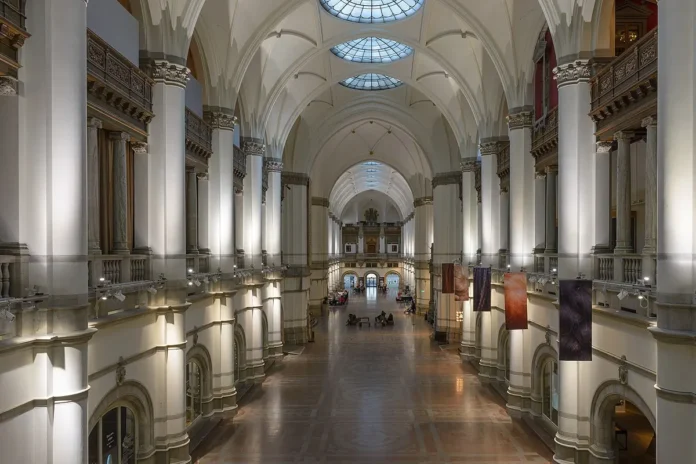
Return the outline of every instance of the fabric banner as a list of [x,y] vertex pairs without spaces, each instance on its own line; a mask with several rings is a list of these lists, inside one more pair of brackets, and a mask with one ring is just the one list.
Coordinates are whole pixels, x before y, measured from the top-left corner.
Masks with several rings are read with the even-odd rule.
[[442,294],[455,294],[454,281],[454,263],[442,263]]
[[487,312],[491,311],[491,267],[476,267],[474,270],[474,311],[478,312],[485,311]]
[[576,280],[562,280],[559,284],[560,321],[559,334],[559,361],[592,361],[592,280]]
[[469,300],[469,286],[468,269],[466,269],[460,265],[454,265],[454,273],[455,301],[461,302]]
[[528,328],[527,309],[527,282],[525,273],[505,273],[504,278],[505,317],[506,326],[507,330],[522,330]]

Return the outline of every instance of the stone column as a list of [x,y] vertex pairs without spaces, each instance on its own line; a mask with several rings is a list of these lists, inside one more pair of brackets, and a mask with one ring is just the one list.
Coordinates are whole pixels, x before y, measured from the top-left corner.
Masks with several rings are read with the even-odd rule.
[[187,254],[198,254],[198,184],[197,186],[198,174],[192,168],[188,168],[186,172],[187,183],[186,186],[186,236],[187,246],[186,248]]
[[[477,193],[475,189],[475,174],[478,164],[478,160],[476,156],[463,159],[461,163],[462,171],[462,184],[463,248],[463,259],[462,266],[464,272],[468,273],[468,263],[476,263],[476,254],[478,247],[478,228],[476,219],[477,211]],[[462,330],[462,339],[460,349],[460,354],[464,362],[473,359],[475,351],[475,321],[472,307],[473,301],[471,300],[463,302],[462,309],[463,313]],[[470,296],[473,296],[473,287],[472,276],[470,276]]]
[[546,173],[535,173],[534,190],[535,201],[534,216],[534,224],[535,235],[534,246],[535,253],[544,253],[546,246]]
[[477,250],[483,250],[483,207],[481,195],[479,193],[477,200]]
[[134,241],[133,245],[135,254],[150,254],[149,239],[149,229],[150,219],[149,206],[150,202],[149,197],[149,165],[150,163],[147,144],[142,142],[132,142],[131,144],[134,154],[134,177],[133,181],[134,187]]
[[364,236],[363,225],[361,224],[359,225],[358,244],[358,254],[363,254],[364,252]]
[[532,128],[532,113],[530,108],[511,110],[508,120],[510,147],[509,216],[509,234],[510,238],[509,255],[509,261],[513,270],[524,268],[530,269],[533,262],[532,251],[535,246],[535,187],[534,170],[535,160],[531,154]]
[[416,297],[417,309],[419,315],[429,311],[431,286],[429,269],[430,251],[431,244],[433,243],[434,226],[433,221],[433,197],[422,197],[414,200],[415,216],[415,251],[414,262],[415,260]]
[[128,243],[127,230],[128,194],[127,167],[127,145],[130,140],[130,135],[123,132],[112,132],[109,137],[113,144],[113,248],[113,254],[130,254]]
[[384,226],[382,224],[380,227],[379,248],[379,253],[383,254],[387,253],[386,247],[385,238]]
[[[590,83],[590,68],[586,61],[578,60],[555,68],[559,93],[558,132],[559,136],[558,157],[558,212],[559,216],[558,239],[558,274],[561,279],[575,279],[581,274],[591,277],[592,262],[590,252],[594,244],[593,223],[594,192],[587,186],[592,178],[593,163],[589,162],[595,149],[594,123],[589,116],[591,100]],[[556,444],[556,462],[573,462],[577,449],[586,446],[581,437],[590,436],[590,423],[583,397],[580,362],[566,361],[560,363],[560,388],[559,425],[555,440]],[[547,205],[547,211],[555,209],[555,200],[553,205]],[[547,249],[551,248],[547,242]]]
[[605,253],[609,252],[611,239],[611,194],[610,190],[611,178],[611,159],[610,155],[612,148],[612,143],[599,141],[596,145],[594,170],[593,174],[594,182],[594,208],[595,214],[594,218],[595,232],[593,253]]
[[321,314],[322,307],[321,302],[327,294],[328,284],[326,277],[328,269],[328,258],[327,248],[328,244],[327,235],[328,227],[327,223],[328,217],[329,199],[321,197],[311,197],[311,204],[310,220],[311,232],[311,268],[312,274],[311,278],[310,309],[316,315]]
[[209,198],[209,178],[207,173],[199,173],[197,176],[197,240],[198,244],[197,247],[200,254],[210,254],[209,239],[209,212],[208,208]]
[[510,226],[509,222],[510,214],[510,196],[508,187],[500,187],[499,234],[499,253],[505,253],[509,252],[509,246]]
[[633,252],[633,245],[631,239],[631,185],[630,152],[631,138],[635,135],[627,131],[621,131],[614,134],[614,139],[618,142],[617,157],[617,170],[616,181],[617,185],[616,230],[616,246],[614,250],[616,254],[624,254]]
[[550,166],[545,169],[546,175],[546,214],[545,218],[546,224],[546,244],[545,253],[549,253],[554,254],[558,252],[557,237],[557,228],[556,224],[557,212],[557,182],[558,166]]
[[244,192],[242,188],[235,187],[234,192],[234,217],[235,239],[236,255],[244,255]]
[[500,150],[500,141],[496,139],[483,139],[480,144],[481,162],[482,230],[482,259],[483,265],[492,265],[498,267],[497,258],[500,247],[500,196],[499,179],[497,175],[497,157]]
[[91,255],[101,255],[100,242],[100,176],[99,161],[100,157],[98,139],[98,133],[102,126],[102,121],[96,118],[89,118],[87,130],[87,186],[88,194],[87,198],[88,204],[88,253]]
[[242,138],[242,152],[246,156],[247,168],[247,173],[244,179],[245,201],[244,218],[245,260],[247,268],[251,264],[256,269],[261,269],[262,245],[262,191],[263,161],[266,150],[266,145],[262,139],[254,138]]
[[645,189],[645,244],[643,250],[643,254],[648,255],[652,255],[656,254],[657,248],[657,194],[658,190],[657,181],[657,174],[658,162],[657,158],[658,134],[657,117],[653,116],[644,119],[641,124],[647,129]]

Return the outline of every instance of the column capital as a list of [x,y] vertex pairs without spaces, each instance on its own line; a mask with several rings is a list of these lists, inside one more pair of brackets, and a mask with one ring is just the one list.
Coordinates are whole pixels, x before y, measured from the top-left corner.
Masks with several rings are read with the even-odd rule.
[[198,180],[205,180],[205,181],[209,180],[209,177],[207,172],[197,172],[196,175]]
[[637,134],[633,131],[619,131],[614,134],[613,139],[616,141],[630,142],[636,135]]
[[234,194],[237,195],[243,195],[243,187],[234,187]]
[[467,158],[463,158],[460,163],[461,171],[464,172],[475,172],[477,168],[479,162],[477,157],[469,157]]
[[164,60],[151,59],[146,62],[144,66],[145,70],[156,83],[160,83],[185,88],[190,78],[190,72],[187,67],[179,64]]
[[8,76],[0,76],[0,96],[17,96],[17,81],[15,78]]
[[428,196],[426,197],[422,197],[414,199],[414,208],[416,208],[427,205],[432,205],[433,203],[433,198],[432,196]]
[[546,178],[546,173],[544,172],[537,172],[539,171],[535,172],[535,179],[541,180]]
[[653,115],[648,117],[647,117],[642,120],[641,127],[645,127],[644,128],[652,126],[657,126],[658,122],[657,119],[657,115]]
[[437,187],[447,185],[461,185],[462,180],[461,171],[455,171],[451,172],[448,172],[436,174],[433,178],[432,183],[432,188],[434,189]]
[[102,129],[103,125],[101,120],[97,118],[93,117],[88,117],[87,120],[87,126],[90,128],[98,129]]
[[501,186],[500,189],[500,194],[505,194],[509,193],[509,190],[508,186]]
[[118,141],[129,142],[131,137],[129,133],[123,132],[110,132],[109,135],[109,139],[113,141]]
[[610,141],[598,141],[596,144],[596,153],[601,154],[611,153],[613,147],[613,143]]
[[132,142],[131,146],[136,156],[137,155],[147,155],[148,153],[148,144],[143,142]]
[[318,197],[312,197],[311,200],[311,205],[314,206],[319,206],[327,208],[331,207],[330,206],[329,200],[328,198]]
[[557,66],[553,71],[555,77],[557,81],[557,86],[560,88],[566,85],[570,85],[582,82],[589,82],[591,75],[591,67],[588,60],[576,60],[572,62]]
[[522,108],[515,108],[510,110],[510,113],[507,118],[508,126],[509,130],[516,130],[526,128],[531,128],[533,124],[533,112],[530,108],[524,107]]
[[264,164],[268,172],[282,172],[284,164],[283,163],[282,159],[276,158],[265,158],[264,160]]
[[558,166],[554,165],[550,166],[547,166],[544,171],[547,175],[552,173],[554,174],[558,173]]
[[233,111],[226,108],[214,107],[206,107],[204,110],[204,120],[210,125],[212,129],[234,131],[235,125],[237,124],[238,120]]
[[497,155],[508,142],[508,138],[493,137],[493,138],[480,139],[479,149],[482,156],[493,155]]
[[263,140],[255,138],[249,137],[243,137],[241,141],[241,149],[245,156],[259,156],[264,157],[266,150],[266,145]]

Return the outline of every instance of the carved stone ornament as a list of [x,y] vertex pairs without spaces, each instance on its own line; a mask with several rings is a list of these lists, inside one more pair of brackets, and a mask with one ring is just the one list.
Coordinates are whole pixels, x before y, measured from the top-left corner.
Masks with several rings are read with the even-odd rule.
[[525,128],[531,128],[533,124],[533,113],[530,111],[520,111],[522,112],[513,113],[508,116],[508,126],[510,130],[515,130]]
[[0,96],[13,96],[17,95],[17,80],[9,76],[0,76]]
[[243,138],[241,142],[241,148],[243,153],[247,156],[259,156],[264,157],[266,150],[266,145],[262,140],[254,138]]
[[600,141],[596,143],[596,153],[599,154],[606,154],[611,152],[612,151],[613,143],[609,141]]
[[121,386],[124,382],[125,381],[126,373],[125,362],[123,357],[119,357],[119,359],[116,370],[116,384],[117,386]]
[[434,204],[433,203],[433,197],[423,197],[419,198],[414,199],[414,207],[417,208],[421,206],[430,205]]
[[238,121],[237,117],[224,112],[216,111],[205,111],[204,114],[204,120],[214,129],[234,131],[235,126]]
[[131,145],[135,155],[147,155],[148,153],[148,147],[147,143],[139,142],[132,142]]
[[282,172],[283,168],[283,162],[281,159],[277,158],[267,158],[265,159],[264,160],[264,164],[268,172]]
[[576,60],[574,62],[558,66],[553,71],[556,78],[558,87],[560,87],[581,82],[589,82],[591,75],[591,66],[589,65],[587,60]]
[[481,156],[496,155],[506,146],[507,140],[499,139],[487,139],[482,139],[479,148]]
[[435,175],[432,181],[432,188],[434,189],[439,186],[450,185],[460,185],[462,182],[462,178],[461,171],[455,171],[451,172],[441,173]]
[[476,157],[468,157],[470,158],[465,158],[461,161],[460,165],[462,172],[475,172],[478,165],[478,158]]
[[150,76],[156,83],[163,83],[166,85],[172,85],[185,88],[190,78],[190,72],[187,67],[160,60],[152,60],[146,67],[150,74]]
[[622,385],[627,385],[628,383],[628,368],[627,357],[624,355],[622,355],[621,360],[618,371],[619,371],[619,380]]
[[550,326],[547,326],[545,334],[545,341],[547,345],[551,345],[552,332]]
[[653,126],[657,126],[658,122],[657,121],[657,117],[658,116],[655,115],[644,118],[642,121],[642,127],[646,128],[647,127]]
[[195,325],[194,327],[193,344],[194,346],[198,344],[198,337],[199,339],[198,329]]

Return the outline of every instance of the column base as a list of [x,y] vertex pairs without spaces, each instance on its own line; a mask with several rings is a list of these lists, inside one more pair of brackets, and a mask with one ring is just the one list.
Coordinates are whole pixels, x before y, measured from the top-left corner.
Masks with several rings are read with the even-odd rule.
[[463,341],[460,345],[459,353],[462,360],[462,362],[472,362],[475,358],[475,346],[464,342]]
[[545,254],[556,254],[558,252],[557,248],[547,248],[542,252]]
[[114,248],[111,253],[111,254],[116,255],[126,256],[131,254],[130,250],[126,248]]

